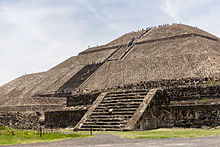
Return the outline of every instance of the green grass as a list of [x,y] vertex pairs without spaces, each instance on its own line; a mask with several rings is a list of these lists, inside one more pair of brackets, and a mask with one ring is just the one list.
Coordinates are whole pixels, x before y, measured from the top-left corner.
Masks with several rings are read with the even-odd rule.
[[[113,131],[99,132],[97,131],[92,133],[97,134],[111,134],[119,136],[123,138],[137,138],[135,139],[147,138],[151,139],[156,138],[181,138],[198,137],[202,137],[209,136],[220,135],[220,129],[208,129],[210,130],[204,129],[190,129],[178,128],[175,128],[171,129],[158,129],[154,130],[138,131]],[[84,134],[88,134],[90,133],[85,131],[81,131],[77,133]]]
[[4,145],[21,144],[33,143],[42,142],[48,142],[61,140],[66,139],[74,138],[91,137],[90,135],[72,134],[63,134],[58,132],[44,133],[43,132],[42,137],[40,137],[40,133],[36,131],[24,130],[15,130],[8,128],[3,129],[3,128],[0,127],[0,145]]
[[[88,131],[80,131],[76,133],[72,134],[65,134],[59,133],[62,132],[72,132],[72,129],[59,130],[59,132],[53,132],[49,133],[43,133],[42,137],[41,138],[39,132],[35,131],[25,130],[18,130],[2,127],[0,127],[0,145],[24,144],[30,143],[43,142],[48,142],[55,141],[72,138],[87,137],[91,137],[90,132]],[[174,138],[179,137],[177,138],[200,137],[211,136],[216,135],[220,135],[220,129],[191,129],[177,128],[174,128],[170,129],[158,129],[154,130],[138,131],[106,131],[104,132],[94,131],[93,134],[110,134],[119,136],[123,138],[134,138],[138,139],[147,138],[151,139],[154,138]]]
[[0,131],[5,130],[11,130],[11,128],[8,128],[0,125]]

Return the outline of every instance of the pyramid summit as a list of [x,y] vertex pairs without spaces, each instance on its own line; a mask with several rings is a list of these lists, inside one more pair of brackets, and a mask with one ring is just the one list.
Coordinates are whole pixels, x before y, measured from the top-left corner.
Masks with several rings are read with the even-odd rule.
[[[49,70],[44,72],[26,75],[20,77],[0,87],[0,110],[4,115],[17,116],[14,112],[19,112],[21,116],[26,115],[34,115],[39,126],[42,118],[46,126],[66,127],[71,126],[80,129],[85,130],[91,127],[103,130],[124,130],[145,129],[162,127],[165,122],[171,126],[184,126],[184,124],[167,123],[166,120],[178,120],[175,116],[180,111],[179,104],[184,108],[184,113],[189,113],[193,116],[198,115],[196,111],[200,112],[200,108],[197,104],[204,98],[210,97],[213,107],[206,103],[208,111],[212,108],[216,111],[220,112],[218,92],[220,92],[218,83],[220,71],[220,45],[219,38],[207,32],[191,26],[180,24],[173,24],[147,28],[137,32],[127,33],[120,37],[104,45],[96,47],[89,48],[70,58]],[[163,117],[164,120],[152,119],[149,113],[154,107],[156,115]],[[197,120],[191,122],[192,126],[201,121],[198,116]],[[162,110],[169,111],[173,116],[169,116]],[[189,104],[193,104],[195,110],[189,108]],[[156,125],[152,125],[151,121],[157,121]],[[3,124],[6,125],[5,118],[2,118]],[[108,115],[112,121],[108,119],[103,115]],[[186,115],[181,112],[182,119]],[[219,120],[218,115],[214,119]],[[115,122],[120,118],[121,122]],[[165,108],[161,107],[164,105],[168,106]],[[55,121],[57,117],[59,120]]]

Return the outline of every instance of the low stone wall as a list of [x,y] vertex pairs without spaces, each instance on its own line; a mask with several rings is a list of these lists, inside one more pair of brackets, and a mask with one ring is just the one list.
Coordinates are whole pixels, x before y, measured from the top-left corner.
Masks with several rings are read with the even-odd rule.
[[158,126],[156,127],[188,127],[201,128],[202,126],[206,126],[215,127],[220,126],[220,105],[193,105],[189,106],[174,106],[164,107],[160,107],[159,110],[160,115],[158,117]]
[[88,110],[83,110],[79,111],[59,111],[45,112],[45,122],[46,128],[58,128],[73,127],[78,123],[87,111]]
[[220,105],[201,105],[181,106],[173,106],[157,107],[156,105],[152,105],[151,107],[146,110],[144,114],[138,122],[135,127],[135,130],[144,130],[149,129],[164,128],[181,127],[185,127],[200,128],[204,126],[209,127],[215,127],[220,126]]
[[75,106],[86,105],[91,105],[99,95],[101,93],[97,92],[99,93],[91,93],[78,95],[74,95],[67,97],[67,107]]
[[145,89],[150,89],[160,87],[169,87],[167,88],[174,87],[183,86],[183,85],[187,86],[194,85],[207,84],[207,85],[219,82],[220,80],[219,78],[215,77],[206,77],[202,78],[196,77],[189,77],[189,78],[171,79],[166,79],[151,81],[141,81],[137,83],[131,84],[125,84],[120,88],[128,88]]
[[171,101],[191,100],[200,99],[207,99],[211,98],[212,99],[216,98],[220,98],[220,85],[194,85],[190,86],[184,86],[180,87],[166,88],[164,90],[165,93],[167,93],[167,96],[170,100]]
[[220,85],[190,85],[188,86],[172,87],[159,90],[158,94],[155,96],[150,105],[145,111],[141,118],[138,122],[135,127],[136,130],[140,130],[171,127],[189,127],[200,128],[204,126],[215,127],[220,126]]
[[41,115],[40,113],[27,113],[27,114],[16,112],[0,112],[0,124],[4,126],[19,129],[35,129],[33,130],[39,129],[41,123],[40,119]]
[[215,84],[220,83],[220,78],[216,77],[205,77],[201,78],[197,77],[191,77],[187,78],[171,79],[166,79],[151,81],[142,81],[134,83],[120,85],[115,87],[102,89],[103,90],[93,90],[92,92],[112,91],[121,90],[139,89],[151,89],[160,87],[165,88],[170,88],[182,86],[189,86],[206,85],[211,85]]

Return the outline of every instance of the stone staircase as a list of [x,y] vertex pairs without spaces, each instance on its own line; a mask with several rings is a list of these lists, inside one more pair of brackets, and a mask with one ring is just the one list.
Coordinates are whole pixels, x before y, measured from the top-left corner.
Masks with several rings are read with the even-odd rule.
[[144,36],[149,32],[150,32],[151,29],[149,29],[147,30],[139,36],[135,38],[133,38],[125,45],[111,57],[112,61],[117,60],[123,60],[130,51],[134,47],[135,41],[136,41]]
[[[74,89],[78,88],[81,89],[86,82],[98,71],[102,68],[102,66],[109,61],[122,60],[126,57],[126,56],[132,49],[134,45],[134,42],[138,39],[139,39],[148,33],[151,29],[148,29],[142,34],[136,38],[132,38],[126,45],[122,45],[120,46],[105,59],[104,62],[96,64],[87,65],[85,66],[77,73],[71,78],[63,85],[58,89],[58,92],[64,93],[68,93],[69,88],[70,89]],[[87,74],[89,70],[90,71],[89,74],[84,75],[86,72]],[[67,89],[67,91],[64,90]]]
[[105,63],[107,63],[111,58],[112,60],[112,55],[113,57],[115,53],[116,54],[119,50],[120,52],[120,50],[122,47],[123,46],[119,46],[116,50],[109,55],[104,61],[105,62],[101,62],[103,63],[97,68],[95,68],[97,69],[93,71],[93,73],[88,76],[85,80],[80,83],[80,85],[78,85],[78,88],[82,88],[85,83],[98,71],[102,68],[102,65],[103,67]]
[[64,93],[67,88],[67,90],[71,89],[72,90],[77,88],[78,87],[89,77],[100,67],[102,66],[104,62],[100,63],[97,63],[85,65],[82,69],[78,72],[65,83],[60,87],[58,91],[64,91]]
[[125,46],[121,48],[118,52],[113,55],[111,59],[113,60],[111,61],[120,60],[121,60],[124,55],[128,53],[127,52],[134,46],[133,44],[130,46]]
[[76,125],[74,129],[77,130],[90,130],[91,128],[96,131],[114,131],[131,130],[133,129],[135,124],[139,119],[148,105],[151,101],[157,90],[153,89],[148,92],[147,90],[132,90],[119,92],[115,92],[103,93],[95,100],[93,104],[84,116],[77,125]]

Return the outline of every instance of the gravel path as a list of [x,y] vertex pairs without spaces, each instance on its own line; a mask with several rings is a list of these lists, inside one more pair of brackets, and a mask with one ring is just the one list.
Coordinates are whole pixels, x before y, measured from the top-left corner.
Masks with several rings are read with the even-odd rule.
[[30,144],[20,145],[2,146],[5,147],[170,147],[174,146],[183,147],[220,147],[220,136],[201,137],[191,138],[178,138],[158,139],[126,139],[116,136],[109,134],[95,134],[95,137],[87,138],[81,138],[69,139],[55,142],[45,143],[36,143]]

